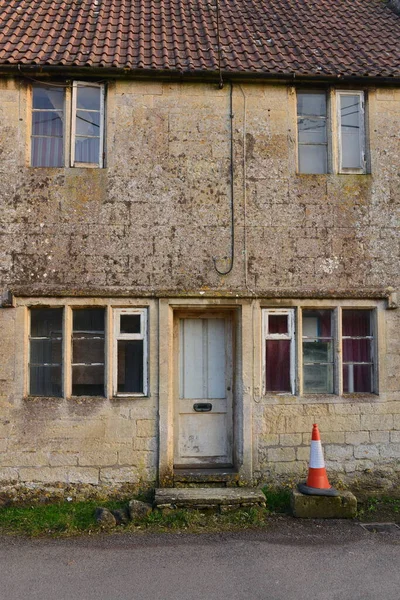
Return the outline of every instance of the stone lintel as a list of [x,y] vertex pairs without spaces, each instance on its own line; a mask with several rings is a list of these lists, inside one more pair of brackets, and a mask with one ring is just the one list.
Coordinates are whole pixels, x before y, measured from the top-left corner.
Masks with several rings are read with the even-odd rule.
[[303,494],[294,488],[291,495],[291,505],[293,516],[300,518],[321,518],[319,519],[335,518],[339,519],[346,518],[355,518],[357,510],[357,498],[349,491],[342,491],[337,497],[327,496],[321,496],[307,495]]

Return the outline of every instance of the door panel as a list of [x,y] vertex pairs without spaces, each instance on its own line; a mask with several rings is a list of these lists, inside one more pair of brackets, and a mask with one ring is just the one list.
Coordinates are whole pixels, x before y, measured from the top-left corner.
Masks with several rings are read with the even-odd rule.
[[178,340],[178,367],[179,371],[176,402],[175,437],[175,458],[174,462],[176,466],[230,466],[232,462],[232,322],[230,317],[215,318],[211,317],[181,318],[178,323],[179,330]]

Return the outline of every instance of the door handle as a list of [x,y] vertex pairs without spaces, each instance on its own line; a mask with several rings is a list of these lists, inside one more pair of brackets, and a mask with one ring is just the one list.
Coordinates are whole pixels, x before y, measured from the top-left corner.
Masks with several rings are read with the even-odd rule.
[[212,410],[212,404],[210,403],[196,403],[193,405],[193,409],[197,412],[208,412]]

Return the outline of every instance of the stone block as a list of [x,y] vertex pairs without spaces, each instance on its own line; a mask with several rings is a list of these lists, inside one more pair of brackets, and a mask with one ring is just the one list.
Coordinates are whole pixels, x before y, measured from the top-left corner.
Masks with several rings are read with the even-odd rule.
[[299,432],[299,434],[280,434],[279,439],[279,444],[282,446],[297,446],[301,444],[302,442],[302,436]]
[[370,436],[370,441],[373,443],[388,443],[389,441],[389,432],[387,431],[371,431]]
[[306,495],[301,493],[296,489],[291,493],[291,508],[294,517],[303,518],[325,519],[330,518],[342,519],[345,518],[355,518],[357,510],[357,499],[351,492],[347,491],[342,492],[337,497]]
[[136,437],[153,437],[156,433],[156,424],[154,420],[144,419],[139,419],[136,423]]
[[294,448],[288,447],[281,448],[280,446],[276,448],[270,448],[268,451],[268,460],[271,462],[278,462],[295,461],[295,452]]
[[355,446],[359,445],[360,444],[368,443],[370,440],[370,433],[367,431],[361,431],[357,432],[346,432],[344,435],[346,444],[351,444]]
[[371,444],[362,444],[355,447],[354,450],[354,457],[362,459],[369,459],[371,460],[379,458],[379,447],[375,445]]
[[80,453],[78,461],[80,466],[111,466],[117,464],[117,452],[109,450],[103,449],[96,452],[92,452],[88,451]]
[[380,415],[361,415],[361,429],[366,430],[389,430],[393,428],[393,415],[382,414]]
[[349,445],[343,445],[345,446],[337,445],[325,445],[324,448],[325,459],[333,461],[340,461],[348,459],[353,457],[353,446]]

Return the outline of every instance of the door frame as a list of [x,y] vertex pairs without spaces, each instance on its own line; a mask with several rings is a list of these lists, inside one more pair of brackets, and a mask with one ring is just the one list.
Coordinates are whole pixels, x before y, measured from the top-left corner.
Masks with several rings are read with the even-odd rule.
[[174,483],[174,367],[174,318],[180,313],[189,314],[193,311],[197,317],[203,312],[207,316],[211,310],[222,312],[230,311],[233,316],[233,334],[235,339],[234,358],[233,445],[233,464],[239,480],[243,485],[251,484],[253,475],[253,456],[255,450],[252,445],[252,415],[254,399],[253,391],[254,387],[253,369],[254,359],[254,342],[260,343],[253,323],[254,313],[254,300],[250,299],[204,298],[200,297],[172,298],[158,298],[158,320],[155,332],[158,340],[158,387],[159,427],[158,464],[158,484],[163,487],[173,487]]
[[[197,470],[220,469],[233,468],[234,464],[234,429],[235,381],[235,312],[230,309],[223,310],[210,308],[206,310],[202,309],[194,310],[192,309],[174,310],[173,336],[173,396],[174,428],[174,469],[190,468],[191,472]],[[228,324],[229,332],[225,339],[225,361],[231,361],[228,367],[228,372],[230,376],[230,388],[227,400],[227,427],[226,434],[229,441],[230,439],[230,449],[231,459],[229,463],[213,464],[212,462],[199,464],[175,465],[175,461],[178,454],[179,437],[180,433],[178,427],[179,411],[178,406],[180,402],[180,321],[183,319],[222,319]]]

